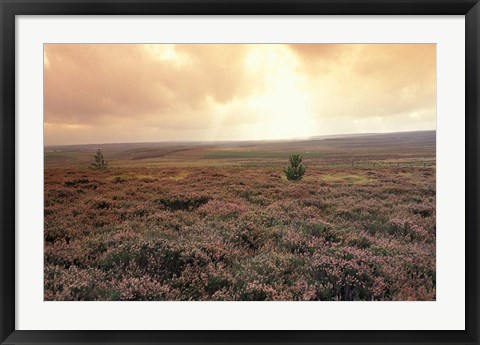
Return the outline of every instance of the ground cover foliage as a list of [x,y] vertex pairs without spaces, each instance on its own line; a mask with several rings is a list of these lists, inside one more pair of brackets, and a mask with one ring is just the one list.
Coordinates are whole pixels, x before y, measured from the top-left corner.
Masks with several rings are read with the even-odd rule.
[[[45,167],[44,250],[44,300],[364,300],[434,300],[436,283],[435,254],[435,166],[397,164],[321,165],[304,153],[307,172],[301,181],[288,181],[282,170],[288,159],[287,152],[277,165],[248,164],[250,157],[243,157],[240,164],[225,164],[212,158],[206,163],[181,165],[177,161],[155,166],[112,161],[107,170],[92,170],[85,166],[58,165]],[[395,163],[396,156],[383,158]]]

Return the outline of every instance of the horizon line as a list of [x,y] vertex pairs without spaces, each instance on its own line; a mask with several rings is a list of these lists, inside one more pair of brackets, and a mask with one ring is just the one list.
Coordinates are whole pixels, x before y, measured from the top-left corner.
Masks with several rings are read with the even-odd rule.
[[78,146],[101,145],[109,145],[132,144],[145,144],[168,143],[219,143],[236,142],[240,143],[255,142],[268,142],[291,141],[304,141],[323,138],[327,139],[338,136],[346,137],[350,136],[373,135],[395,134],[400,133],[427,132],[436,132],[436,129],[424,129],[422,130],[411,130],[387,132],[365,132],[347,133],[325,134],[316,135],[305,137],[296,137],[277,139],[253,139],[231,140],[176,140],[154,141],[143,141],[121,142],[88,143],[68,144],[54,144],[44,145],[44,148],[49,147],[59,147]]

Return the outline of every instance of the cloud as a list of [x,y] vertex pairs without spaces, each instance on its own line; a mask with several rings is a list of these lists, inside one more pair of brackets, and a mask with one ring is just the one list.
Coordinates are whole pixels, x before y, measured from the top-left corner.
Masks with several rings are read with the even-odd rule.
[[44,48],[49,63],[45,65],[45,113],[46,121],[52,123],[78,123],[98,124],[133,117],[140,121],[154,115],[159,118],[170,118],[172,111],[178,112],[178,116],[205,105],[206,97],[211,97],[216,101],[222,103],[243,95],[248,92],[248,76],[242,68],[246,47],[241,45],[223,46],[206,46],[184,45],[174,47],[179,56],[188,56],[187,63],[180,65],[175,64],[175,60],[163,59],[161,55],[143,45],[62,45],[49,45]]
[[321,115],[328,117],[351,117],[355,119],[380,116],[385,117],[393,116],[407,112],[425,108],[432,109],[433,117],[436,99],[436,53],[435,44],[353,44],[351,45],[296,45],[290,46],[297,54],[302,61],[302,70],[309,75],[312,92],[319,101],[316,108]]
[[241,44],[183,44],[179,45],[107,44],[46,44],[44,54],[44,104],[46,144],[57,144],[100,142],[183,140],[264,139],[332,133],[336,131],[353,132],[368,128],[372,131],[390,130],[403,121],[408,123],[401,128],[422,129],[434,127],[435,121],[436,73],[434,45],[338,44],[253,45]]

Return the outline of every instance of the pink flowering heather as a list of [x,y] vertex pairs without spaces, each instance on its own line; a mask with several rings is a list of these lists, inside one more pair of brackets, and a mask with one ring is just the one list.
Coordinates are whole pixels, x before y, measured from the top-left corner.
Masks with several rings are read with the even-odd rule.
[[[430,148],[398,149],[377,147],[373,149],[328,149],[317,155],[304,154],[303,163],[308,169],[301,181],[287,181],[282,172],[285,158],[247,158],[228,156],[211,156],[206,148],[196,161],[188,156],[173,156],[170,161],[152,160],[110,161],[108,170],[96,171],[83,166],[47,165],[45,171],[44,275],[46,300],[283,300],[316,301],[358,300],[371,301],[410,300],[436,300],[435,242],[436,238],[435,167],[421,164],[398,166],[389,162],[409,156],[412,160],[435,157]],[[371,163],[355,166],[339,164],[352,154]]]

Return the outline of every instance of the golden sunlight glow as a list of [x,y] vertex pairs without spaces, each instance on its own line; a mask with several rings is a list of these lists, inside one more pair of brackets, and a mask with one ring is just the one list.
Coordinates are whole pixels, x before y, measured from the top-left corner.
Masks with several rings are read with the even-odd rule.
[[180,54],[176,51],[174,44],[145,44],[145,49],[154,57],[162,61],[168,62],[172,63],[175,67],[181,67],[182,65],[189,64],[190,60],[188,55]]
[[309,97],[307,82],[304,76],[296,72],[298,62],[292,52],[283,46],[274,46],[274,49],[265,49],[266,46],[259,46],[259,51],[253,54],[254,63],[248,61],[253,72],[265,74],[265,92],[251,96],[246,102],[258,115],[258,123],[256,127],[256,136],[268,139],[278,139],[298,137],[303,137],[314,134],[310,131],[314,128],[314,115],[309,106],[310,101]]
[[49,61],[48,56],[46,50],[44,50],[44,68],[48,68],[50,64]]

